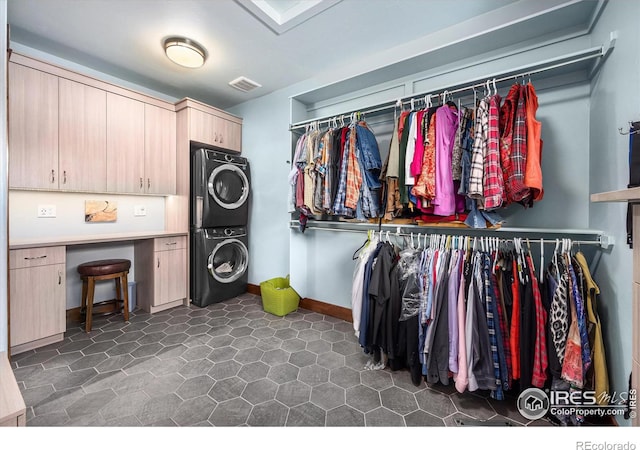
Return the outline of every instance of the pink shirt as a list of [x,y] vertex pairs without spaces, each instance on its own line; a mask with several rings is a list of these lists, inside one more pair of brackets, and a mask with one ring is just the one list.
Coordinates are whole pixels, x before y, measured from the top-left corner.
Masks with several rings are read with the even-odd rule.
[[434,206],[433,214],[441,216],[449,216],[454,214],[456,209],[456,201],[453,181],[452,166],[452,153],[458,121],[458,113],[446,104],[436,110],[436,190],[435,197],[432,202]]

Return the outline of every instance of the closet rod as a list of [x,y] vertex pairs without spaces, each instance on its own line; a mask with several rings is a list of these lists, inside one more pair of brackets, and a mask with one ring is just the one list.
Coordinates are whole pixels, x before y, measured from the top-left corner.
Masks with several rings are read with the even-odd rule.
[[[431,229],[434,232],[415,232],[415,233],[380,231],[372,230],[355,230],[351,229],[329,228],[311,226],[307,226],[306,229],[319,230],[324,230],[357,233],[364,233],[367,231],[371,231],[375,233],[382,233],[383,236],[390,235],[388,236],[412,237],[417,238],[419,233],[421,236],[440,235],[451,235],[450,233],[444,232],[438,232]],[[521,238],[524,242],[535,243],[556,244],[556,239],[548,238],[549,239],[539,238]],[[595,240],[573,240],[572,238],[571,243],[578,245],[596,245],[600,246],[602,242]],[[514,238],[510,238],[498,237],[499,241],[509,241]],[[495,238],[495,236],[482,236],[483,239],[488,237]],[[463,233],[457,236],[465,236],[465,234]],[[473,236],[477,238],[481,236]]]
[[395,101],[386,103],[376,107],[354,110],[341,114],[323,117],[300,122],[289,126],[290,131],[304,128],[310,124],[322,124],[346,118],[348,119],[352,114],[359,113],[366,115],[393,109],[399,106],[399,102],[403,105],[410,104],[411,100],[423,101],[427,95],[433,95],[437,98],[445,93],[452,94],[484,87],[488,81],[497,83],[530,76],[592,59],[601,57],[605,54],[602,46],[598,52],[591,53],[561,62],[541,67],[536,69],[524,70],[518,73],[498,78],[492,77],[477,79],[469,85],[450,90],[444,90],[429,93],[415,94],[400,98]]
[[[508,228],[484,229],[461,227],[434,227],[409,224],[382,224],[382,232],[397,235],[402,235],[433,234],[464,235],[483,237],[498,237],[502,239],[510,239],[504,233],[525,239],[530,235],[529,242],[539,242],[543,240],[547,242],[555,242],[555,239],[570,236],[592,237],[592,239],[572,239],[572,242],[589,245],[598,245],[604,250],[614,245],[614,238],[598,230],[572,229],[518,228]],[[305,229],[363,233],[370,231],[381,232],[377,225],[364,222],[341,222],[308,220]],[[299,220],[291,220],[288,225],[292,229],[298,229],[300,225]]]

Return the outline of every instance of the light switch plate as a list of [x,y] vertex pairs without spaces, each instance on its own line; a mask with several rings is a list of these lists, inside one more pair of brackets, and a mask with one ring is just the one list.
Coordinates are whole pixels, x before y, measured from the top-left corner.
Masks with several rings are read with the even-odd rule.
[[146,216],[146,207],[141,205],[139,205],[134,207],[134,216]]
[[54,205],[38,205],[37,210],[37,217],[40,218],[55,218],[56,216],[56,206]]

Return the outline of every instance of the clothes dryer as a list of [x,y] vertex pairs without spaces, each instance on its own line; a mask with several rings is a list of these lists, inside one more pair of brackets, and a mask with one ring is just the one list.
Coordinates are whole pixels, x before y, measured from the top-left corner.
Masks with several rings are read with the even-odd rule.
[[246,227],[228,227],[226,228],[202,229],[193,230],[191,236],[191,248],[190,257],[191,261],[190,282],[191,298],[194,305],[202,307],[238,296],[247,292],[249,255],[247,246],[248,240]]
[[249,161],[245,158],[238,155],[218,150],[197,147],[192,149],[191,158],[191,196],[190,215],[192,228],[209,228],[246,226],[248,221],[250,186],[250,172]]

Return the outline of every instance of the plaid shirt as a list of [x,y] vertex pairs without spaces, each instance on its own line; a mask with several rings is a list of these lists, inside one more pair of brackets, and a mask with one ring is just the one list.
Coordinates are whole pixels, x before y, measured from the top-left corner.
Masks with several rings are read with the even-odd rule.
[[360,193],[362,182],[362,176],[356,153],[356,132],[355,127],[350,128],[348,144],[349,148],[346,181],[346,187],[345,208],[356,209],[360,195]]
[[516,110],[511,151],[510,156],[509,174],[508,178],[509,190],[513,196],[512,200],[518,202],[525,201],[530,195],[530,191],[524,184],[524,178],[526,166],[527,144],[526,116],[525,95],[525,88],[520,85],[520,95],[518,101]]
[[483,175],[484,173],[484,160],[486,153],[486,148],[488,132],[488,108],[486,100],[482,99],[476,110],[476,114],[474,140],[472,152],[471,164],[469,180],[468,197],[478,199],[479,207],[483,207],[484,203]]
[[500,366],[500,357],[498,349],[498,336],[496,330],[496,326],[494,314],[494,310],[491,281],[490,278],[490,259],[487,254],[483,254],[483,292],[486,304],[486,317],[489,334],[491,351],[493,364],[496,389],[491,391],[491,397],[500,400],[504,400],[504,395],[502,386]]
[[531,256],[527,255],[526,257],[532,284],[536,315],[536,333],[533,371],[531,383],[534,387],[543,388],[547,378],[548,358],[546,343],[546,332],[547,314],[542,304],[542,300],[534,270],[533,262]]
[[504,186],[503,175],[500,163],[499,138],[500,138],[499,123],[499,109],[501,99],[499,95],[495,95],[489,98],[488,121],[486,151],[484,161],[483,193],[485,200],[484,205],[486,210],[491,210],[496,209],[502,206],[504,195]]
[[339,178],[336,196],[333,207],[333,214],[339,216],[353,216],[352,211],[348,210],[345,206],[347,179],[347,168],[349,149],[348,143],[345,144],[342,150],[343,152],[339,174]]
[[511,171],[511,156],[513,141],[513,135],[515,112],[517,106],[520,89],[519,84],[515,83],[511,88],[501,108],[499,120],[501,133],[500,142],[500,159],[502,167],[505,192],[505,203],[511,203],[513,200],[513,194],[511,190],[511,184],[508,182]]
[[[496,310],[497,314],[503,353],[504,357],[504,361],[500,360],[504,367],[501,367],[501,375],[504,390],[509,390],[512,381],[511,354],[509,343],[509,334],[503,304],[504,299],[500,297],[499,292],[497,278],[494,271],[492,274],[492,282],[496,296]],[[495,270],[501,270],[499,266],[496,266]]]

